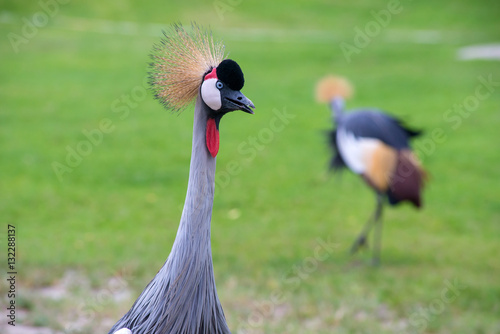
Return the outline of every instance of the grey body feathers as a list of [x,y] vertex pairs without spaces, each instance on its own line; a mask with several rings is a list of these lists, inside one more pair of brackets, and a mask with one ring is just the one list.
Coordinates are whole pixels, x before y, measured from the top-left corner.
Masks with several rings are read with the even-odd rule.
[[376,110],[370,109],[372,110],[356,110],[345,115],[341,119],[340,123],[336,124],[338,128],[342,127],[347,131],[352,133],[357,137],[372,138],[380,140],[387,145],[399,150],[409,147],[409,136],[404,127],[402,126],[400,121],[393,117]]
[[337,97],[331,100],[330,106],[332,111],[332,117],[336,124],[336,128],[328,133],[328,137],[330,145],[334,152],[334,155],[329,166],[335,170],[340,170],[346,166],[344,160],[340,154],[337,144],[337,129],[344,129],[357,137],[372,138],[380,140],[387,145],[398,150],[410,148],[410,139],[421,134],[421,131],[415,130],[407,127],[402,121],[379,110],[375,109],[363,109],[353,110],[346,114],[344,107],[345,103],[342,97]]

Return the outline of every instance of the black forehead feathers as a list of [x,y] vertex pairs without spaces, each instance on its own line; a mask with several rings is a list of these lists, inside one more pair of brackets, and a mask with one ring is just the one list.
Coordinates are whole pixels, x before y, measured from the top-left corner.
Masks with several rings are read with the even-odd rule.
[[239,65],[234,61],[230,59],[224,59],[218,66],[216,70],[217,75],[218,79],[228,86],[230,89],[238,91],[242,89],[244,85],[244,76],[242,71]]

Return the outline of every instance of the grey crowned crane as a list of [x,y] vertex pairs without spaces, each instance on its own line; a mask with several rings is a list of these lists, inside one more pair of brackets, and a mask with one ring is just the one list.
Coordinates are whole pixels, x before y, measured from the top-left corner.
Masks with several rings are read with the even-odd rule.
[[338,171],[346,167],[360,176],[376,192],[376,209],[351,247],[351,254],[356,253],[361,246],[366,246],[368,235],[374,225],[376,226],[372,261],[374,265],[380,264],[380,256],[382,225],[382,207],[387,198],[390,205],[395,205],[401,202],[408,201],[418,208],[422,206],[421,193],[425,177],[425,173],[420,163],[410,147],[410,139],[419,135],[421,131],[416,131],[408,128],[399,120],[376,109],[362,109],[344,113],[344,100],[352,95],[352,87],[348,81],[339,77],[329,76],[319,81],[316,89],[317,101],[325,103],[329,103],[336,128],[329,133],[329,140],[334,153],[331,163],[331,167],[334,171]]
[[224,59],[224,47],[222,43],[214,43],[211,33],[194,24],[188,30],[179,25],[174,25],[165,32],[160,44],[153,46],[150,80],[155,97],[168,109],[174,111],[181,111],[195,99],[192,150],[187,193],[178,231],[171,251],[164,265],[140,295],[131,308],[112,328],[109,333],[131,334],[161,334],[174,333],[205,334],[230,333],[221,304],[218,298],[214,277],[210,239],[211,219],[214,195],[216,159],[219,147],[219,125],[222,117],[229,112],[239,110],[253,114],[254,104],[240,92],[244,84],[244,77],[240,67],[234,60]]

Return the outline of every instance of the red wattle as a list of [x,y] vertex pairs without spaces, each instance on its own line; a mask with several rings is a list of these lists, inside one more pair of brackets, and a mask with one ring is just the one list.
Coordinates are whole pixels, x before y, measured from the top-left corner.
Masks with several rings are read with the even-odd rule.
[[215,120],[213,118],[209,118],[207,122],[206,131],[206,144],[209,151],[211,155],[215,158],[218,152],[219,148],[219,132],[217,128]]

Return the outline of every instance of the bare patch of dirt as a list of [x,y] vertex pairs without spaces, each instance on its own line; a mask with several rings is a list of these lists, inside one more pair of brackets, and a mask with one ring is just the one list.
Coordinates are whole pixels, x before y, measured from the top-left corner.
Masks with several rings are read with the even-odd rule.
[[11,326],[3,322],[0,326],[0,332],[7,334],[36,334],[107,333],[117,320],[116,314],[124,314],[132,302],[132,293],[126,275],[111,277],[97,287],[93,286],[88,278],[83,273],[73,270],[69,270],[57,281],[53,285],[35,288],[18,287],[19,291],[18,307],[16,311],[16,326]]

